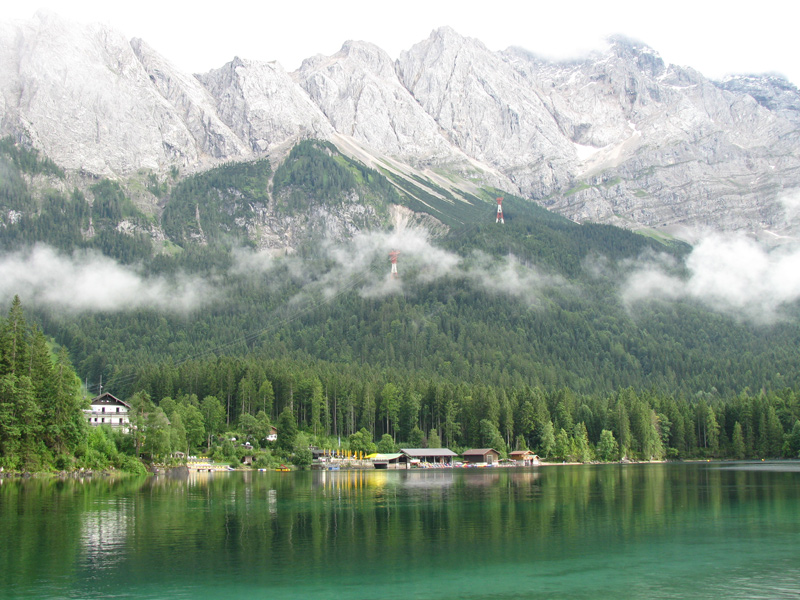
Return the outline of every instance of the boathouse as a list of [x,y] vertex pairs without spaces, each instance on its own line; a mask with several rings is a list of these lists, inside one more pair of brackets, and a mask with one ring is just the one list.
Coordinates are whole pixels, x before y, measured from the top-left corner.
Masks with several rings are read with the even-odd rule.
[[414,466],[451,466],[454,458],[458,456],[455,452],[446,448],[401,448],[400,453],[399,462],[407,468]]
[[473,464],[492,465],[496,464],[499,460],[499,452],[491,448],[485,448],[483,449],[473,449],[465,451],[461,455],[467,463]]
[[372,461],[373,465],[376,469],[397,469],[400,465],[400,459],[403,453],[394,453],[384,454],[376,453],[367,457]]
[[535,466],[539,465],[540,457],[529,450],[518,450],[510,453],[509,458],[515,461],[518,465],[527,466]]

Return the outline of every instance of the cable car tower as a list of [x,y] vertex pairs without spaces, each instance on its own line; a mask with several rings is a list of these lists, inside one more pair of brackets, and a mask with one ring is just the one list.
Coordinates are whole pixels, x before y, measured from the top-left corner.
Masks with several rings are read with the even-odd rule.
[[499,197],[498,199],[497,197],[497,212],[496,223],[499,223],[504,224],[504,220],[502,208],[502,202],[503,198]]
[[389,253],[389,257],[391,262],[391,278],[395,279],[399,278],[397,267],[397,259],[400,252],[395,250],[394,250]]

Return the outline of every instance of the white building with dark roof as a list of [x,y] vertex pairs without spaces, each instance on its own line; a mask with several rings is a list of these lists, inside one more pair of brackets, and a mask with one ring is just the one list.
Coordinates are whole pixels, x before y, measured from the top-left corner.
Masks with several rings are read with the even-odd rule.
[[115,397],[109,393],[105,393],[92,399],[89,409],[83,409],[90,425],[95,426],[107,425],[113,428],[120,428],[127,432],[130,426],[129,414],[131,409],[129,404]]

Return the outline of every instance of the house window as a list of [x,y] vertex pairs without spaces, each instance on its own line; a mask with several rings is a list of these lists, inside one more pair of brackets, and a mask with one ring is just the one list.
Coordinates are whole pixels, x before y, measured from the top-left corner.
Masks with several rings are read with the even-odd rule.
[[105,421],[105,419],[103,418],[101,418],[101,423],[104,423]]
[[104,405],[101,409],[101,412],[105,413],[105,407]]
[[116,409],[117,414],[118,413],[120,412],[120,408],[118,406]]

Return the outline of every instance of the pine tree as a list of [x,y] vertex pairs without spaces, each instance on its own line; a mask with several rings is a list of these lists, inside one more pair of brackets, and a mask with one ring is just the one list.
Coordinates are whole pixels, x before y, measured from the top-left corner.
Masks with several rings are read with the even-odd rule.
[[24,316],[20,299],[15,296],[2,330],[2,341],[0,347],[2,351],[2,373],[10,373],[18,376],[28,372],[28,328]]
[[746,450],[742,426],[737,420],[734,426],[732,438],[732,451],[734,458],[740,460],[744,459]]
[[611,430],[603,429],[601,432],[600,439],[597,446],[597,454],[599,459],[607,462],[617,460],[618,456],[618,445]]
[[427,446],[429,448],[441,448],[442,444],[436,429],[435,428],[430,430],[428,437],[428,441]]
[[588,436],[588,433],[585,424],[582,422],[574,426],[574,433],[572,441],[572,453],[576,460],[580,462],[587,462],[591,461],[592,457]]
[[771,404],[767,410],[766,425],[766,456],[776,458],[781,456],[782,452],[784,437],[783,427],[778,417],[774,406]]
[[554,456],[557,458],[565,461],[571,458],[570,454],[571,450],[571,445],[569,437],[566,431],[562,428],[561,428],[555,438]]
[[552,456],[555,450],[556,439],[555,441],[554,427],[552,421],[549,420],[544,423],[540,437],[540,442],[539,451],[543,456],[548,457]]

